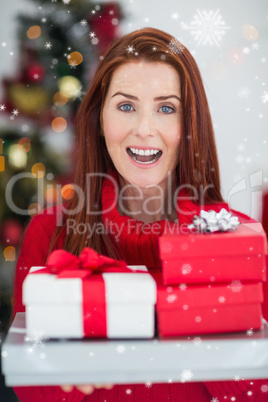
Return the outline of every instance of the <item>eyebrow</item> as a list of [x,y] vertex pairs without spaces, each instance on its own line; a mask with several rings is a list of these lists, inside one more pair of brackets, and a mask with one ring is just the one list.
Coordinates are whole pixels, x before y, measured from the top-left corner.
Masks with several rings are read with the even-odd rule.
[[[161,96],[154,98],[154,101],[165,100],[169,99],[170,98],[175,98],[179,100],[180,101],[182,100],[176,95],[169,95],[167,96]],[[139,100],[139,98],[132,95],[123,93],[122,92],[118,92],[116,93],[111,97],[115,97],[117,95],[121,95],[134,100]]]

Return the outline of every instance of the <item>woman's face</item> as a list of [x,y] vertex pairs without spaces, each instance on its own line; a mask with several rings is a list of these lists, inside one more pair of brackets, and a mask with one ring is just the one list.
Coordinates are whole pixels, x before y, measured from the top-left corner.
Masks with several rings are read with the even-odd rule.
[[170,173],[174,171],[178,163],[178,152],[182,128],[182,121],[180,79],[175,69],[169,65],[162,62],[130,62],[115,70],[105,99],[102,116],[102,126],[108,152],[118,173],[129,183],[143,187],[163,183]]

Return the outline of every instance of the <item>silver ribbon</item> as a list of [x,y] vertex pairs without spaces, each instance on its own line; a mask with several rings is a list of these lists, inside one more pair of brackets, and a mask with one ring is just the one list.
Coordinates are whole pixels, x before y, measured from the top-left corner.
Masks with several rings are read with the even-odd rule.
[[240,223],[237,217],[232,215],[232,213],[223,208],[217,213],[213,210],[207,211],[201,210],[199,216],[195,215],[193,219],[193,223],[188,225],[188,229],[195,229],[199,232],[211,233],[216,232],[220,232],[233,231],[238,227]]

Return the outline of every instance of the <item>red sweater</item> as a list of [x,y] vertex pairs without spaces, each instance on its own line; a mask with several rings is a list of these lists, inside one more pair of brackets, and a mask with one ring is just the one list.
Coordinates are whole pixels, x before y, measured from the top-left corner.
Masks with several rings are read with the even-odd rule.
[[[184,402],[221,402],[229,401],[268,402],[268,380],[241,381],[223,381],[200,383],[173,383],[153,384],[149,386],[145,384],[135,384],[115,385],[113,390],[95,389],[93,394],[86,396],[75,388],[71,393],[65,393],[57,386],[13,387],[21,402],[55,402],[64,401],[68,402],[89,401],[116,402],[127,401],[131,402],[154,401],[162,402],[167,401],[173,402],[177,401]],[[114,188],[106,181],[103,188],[102,207],[103,211],[102,218],[111,235],[121,252],[123,257],[128,264],[144,264],[148,267],[160,267],[158,248],[158,238],[163,232],[166,221],[156,222],[152,224],[144,224],[126,216],[122,216],[117,212],[116,203],[112,204],[115,199]],[[43,212],[32,219],[26,233],[16,267],[15,286],[15,312],[25,311],[22,301],[22,284],[31,266],[44,266],[47,258],[49,245],[61,206]],[[177,200],[179,225],[190,223],[194,214],[198,213],[199,208],[189,200],[182,201]],[[264,288],[265,296],[265,302],[263,306],[263,315],[268,321],[268,287],[266,283]],[[229,209],[227,204],[221,203],[214,205],[206,205],[202,209],[219,211],[222,207]],[[239,217],[240,222],[253,222],[250,218],[236,211],[231,211]],[[64,233],[57,243],[57,248],[62,248],[64,239]]]

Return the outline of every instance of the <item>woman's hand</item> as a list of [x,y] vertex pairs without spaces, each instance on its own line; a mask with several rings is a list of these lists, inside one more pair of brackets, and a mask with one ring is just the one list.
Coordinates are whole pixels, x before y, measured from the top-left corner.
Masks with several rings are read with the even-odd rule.
[[[80,385],[75,387],[81,392],[87,395],[92,394],[95,388],[103,388],[108,390],[113,388],[114,385],[112,384],[99,384],[95,385]],[[68,393],[72,391],[74,387],[73,385],[65,385],[61,386],[61,388],[63,391]]]

